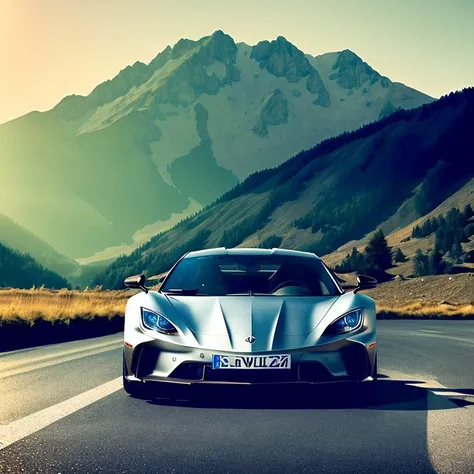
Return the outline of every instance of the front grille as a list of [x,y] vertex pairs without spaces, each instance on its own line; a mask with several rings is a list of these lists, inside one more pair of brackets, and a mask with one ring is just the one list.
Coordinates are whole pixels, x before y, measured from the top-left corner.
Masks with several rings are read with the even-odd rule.
[[329,381],[333,379],[333,377],[323,364],[316,362],[307,362],[299,365],[299,378],[301,381],[316,382],[322,382]]
[[170,374],[169,378],[174,378],[190,380],[203,380],[203,374],[204,364],[200,363],[182,363]]
[[295,364],[289,369],[212,369],[211,364],[204,364],[196,362],[181,363],[168,377],[177,379],[215,382],[254,383],[269,383],[306,382],[328,382],[334,379],[332,375],[321,362],[306,362],[299,364]]
[[279,383],[298,381],[298,366],[295,366],[290,369],[263,369],[259,370],[251,369],[218,369],[214,370],[210,365],[206,365],[204,372],[204,381],[226,382],[249,383]]

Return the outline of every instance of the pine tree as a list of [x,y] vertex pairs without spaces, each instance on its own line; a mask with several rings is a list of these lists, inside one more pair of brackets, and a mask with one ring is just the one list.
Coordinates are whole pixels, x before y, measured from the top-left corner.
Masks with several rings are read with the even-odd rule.
[[417,249],[415,256],[413,259],[414,265],[414,272],[415,276],[419,276],[418,277],[426,275],[429,273],[428,262],[428,256],[424,255],[421,249]]
[[403,253],[399,247],[394,254],[393,258],[395,262],[404,262],[406,261],[406,257]]
[[368,261],[375,266],[383,270],[390,268],[392,265],[392,259],[391,250],[383,233],[382,229],[378,229],[373,235],[369,241],[366,247],[365,252],[367,256]]
[[442,273],[442,267],[441,269],[442,259],[442,255],[438,252],[436,250],[432,250],[428,256],[428,273],[432,275]]
[[456,263],[461,263],[461,258],[463,254],[463,250],[460,241],[459,237],[456,236],[454,239],[454,243],[450,251],[450,256],[454,259],[455,259]]
[[466,204],[464,208],[463,213],[464,222],[467,223],[467,222],[470,218],[474,216],[474,212],[470,204]]

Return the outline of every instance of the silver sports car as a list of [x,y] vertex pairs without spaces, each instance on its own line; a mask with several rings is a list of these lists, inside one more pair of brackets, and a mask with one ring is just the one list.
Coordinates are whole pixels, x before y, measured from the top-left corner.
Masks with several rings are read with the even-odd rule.
[[311,384],[350,381],[375,381],[377,376],[376,331],[375,301],[357,291],[377,286],[371,277],[358,276],[358,286],[349,290],[341,288],[338,279],[317,256],[311,253],[278,249],[231,249],[219,248],[188,253],[177,262],[165,277],[159,291],[149,291],[145,286],[145,275],[139,275],[125,279],[126,286],[144,290],[128,300],[125,318],[123,376],[124,388],[129,394],[137,395],[150,386],[212,384]]

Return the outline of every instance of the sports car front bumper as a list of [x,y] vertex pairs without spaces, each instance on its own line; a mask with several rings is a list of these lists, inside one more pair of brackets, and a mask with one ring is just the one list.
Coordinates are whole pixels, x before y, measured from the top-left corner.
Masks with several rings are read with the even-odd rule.
[[166,344],[157,340],[145,342],[133,348],[124,346],[126,379],[132,382],[161,382],[184,385],[225,384],[255,385],[268,384],[309,384],[362,381],[372,375],[376,356],[375,340],[364,340],[343,339],[325,344],[293,350],[276,352],[252,352],[251,355],[266,355],[282,353],[291,354],[291,369],[212,369],[212,355],[217,352],[222,355],[236,355],[235,352],[216,351]]

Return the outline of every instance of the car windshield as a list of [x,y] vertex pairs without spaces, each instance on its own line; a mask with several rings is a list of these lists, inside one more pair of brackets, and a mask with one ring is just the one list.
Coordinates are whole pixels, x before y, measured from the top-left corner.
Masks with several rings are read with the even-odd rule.
[[324,296],[339,295],[340,291],[326,268],[319,259],[310,257],[279,255],[221,255],[188,257],[181,260],[173,270],[162,286],[161,291],[167,293],[203,296],[257,295],[288,296]]

